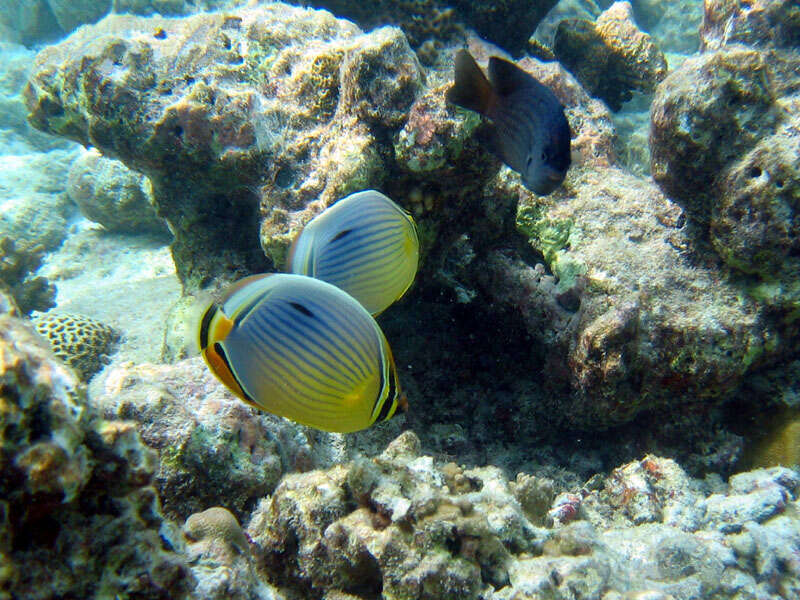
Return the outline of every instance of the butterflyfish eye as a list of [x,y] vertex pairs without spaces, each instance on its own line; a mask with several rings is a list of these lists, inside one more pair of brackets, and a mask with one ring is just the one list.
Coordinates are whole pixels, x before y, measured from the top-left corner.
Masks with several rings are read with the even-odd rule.
[[390,347],[383,333],[370,313],[349,294],[324,281],[296,274],[277,274],[268,277],[254,278],[233,285],[219,304],[209,308],[200,325],[200,337],[206,341],[202,354],[213,374],[235,394],[260,409],[326,431],[349,432],[367,428],[377,421],[390,418],[398,407],[399,383]]
[[373,315],[379,314],[404,294],[412,284],[417,270],[419,258],[419,243],[415,224],[410,215],[386,196],[374,190],[366,190],[343,198],[312,219],[299,234],[293,243],[287,270],[292,273],[310,276],[328,282],[345,291],[357,300]]

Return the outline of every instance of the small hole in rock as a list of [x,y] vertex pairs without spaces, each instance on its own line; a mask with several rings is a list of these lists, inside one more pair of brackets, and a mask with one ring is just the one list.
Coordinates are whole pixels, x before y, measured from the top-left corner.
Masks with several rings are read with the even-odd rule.
[[757,178],[761,176],[762,172],[761,168],[757,166],[753,167],[750,168],[749,174],[751,178]]
[[275,181],[276,185],[282,188],[288,188],[293,184],[294,180],[294,174],[291,168],[287,167],[283,167],[275,174]]

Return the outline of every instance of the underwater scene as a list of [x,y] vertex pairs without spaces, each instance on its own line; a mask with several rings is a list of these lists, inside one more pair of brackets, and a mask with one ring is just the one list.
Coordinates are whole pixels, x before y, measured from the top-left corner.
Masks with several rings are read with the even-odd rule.
[[0,0],[0,600],[800,600],[800,4],[795,0],[333,0],[274,2],[251,0]]

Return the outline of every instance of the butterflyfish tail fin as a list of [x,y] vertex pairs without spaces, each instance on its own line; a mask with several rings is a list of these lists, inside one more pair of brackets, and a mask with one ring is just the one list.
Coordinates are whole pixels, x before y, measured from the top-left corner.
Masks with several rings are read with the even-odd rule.
[[454,84],[446,93],[447,101],[467,109],[486,114],[490,105],[493,92],[491,84],[469,52],[462,49],[457,52],[454,59],[455,71]]

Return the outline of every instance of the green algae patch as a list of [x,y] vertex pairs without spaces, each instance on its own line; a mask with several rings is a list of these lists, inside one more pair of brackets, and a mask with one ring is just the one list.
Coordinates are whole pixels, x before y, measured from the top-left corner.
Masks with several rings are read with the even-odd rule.
[[753,284],[747,288],[748,294],[755,300],[766,305],[778,307],[782,314],[782,319],[785,324],[791,325],[800,318],[800,281],[792,280],[790,273],[785,275],[779,280],[770,279]]
[[552,219],[547,216],[546,206],[539,204],[533,204],[521,203],[517,211],[516,222],[517,230],[527,237],[532,246],[542,254],[550,267],[553,268],[553,264],[557,259],[557,254],[570,246],[570,238],[573,231],[573,219]]
[[573,288],[581,277],[585,276],[588,271],[587,265],[568,250],[576,245],[581,233],[572,218],[553,218],[549,215],[548,206],[542,203],[522,201],[518,207],[516,221],[517,230],[527,237],[532,247],[541,253],[549,268],[558,280],[557,290],[561,293]]
[[558,279],[557,292],[562,293],[574,288],[578,284],[578,280],[587,274],[587,266],[583,263],[570,256],[566,250],[561,250],[554,253],[554,258],[551,265],[551,269]]

